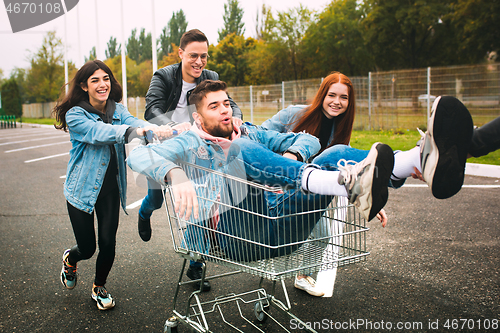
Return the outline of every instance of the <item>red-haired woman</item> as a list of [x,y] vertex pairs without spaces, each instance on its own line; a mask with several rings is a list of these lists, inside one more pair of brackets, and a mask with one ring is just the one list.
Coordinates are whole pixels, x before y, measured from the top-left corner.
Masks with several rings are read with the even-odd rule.
[[[472,120],[469,112],[465,106],[455,98],[450,96],[440,96],[434,102],[428,124],[428,132],[422,135],[423,139],[421,144],[408,151],[395,151],[393,172],[388,186],[395,188],[401,187],[409,176],[426,181],[435,197],[441,199],[450,197],[459,191],[463,183],[465,163],[472,134]],[[281,132],[306,132],[318,138],[322,148],[314,160],[323,159],[322,165],[334,170],[339,163],[359,162],[367,157],[368,151],[359,150],[348,146],[351,138],[355,114],[355,94],[352,82],[343,73],[333,72],[324,79],[310,106],[291,106],[282,110],[262,124],[262,127]],[[316,287],[314,279],[308,276],[298,275],[295,280],[295,286],[315,296],[322,296],[323,292]],[[289,151],[282,155],[293,159],[302,160],[300,154]],[[377,216],[385,227],[387,222],[386,214],[382,209]],[[321,179],[308,179],[312,183],[321,184]]]

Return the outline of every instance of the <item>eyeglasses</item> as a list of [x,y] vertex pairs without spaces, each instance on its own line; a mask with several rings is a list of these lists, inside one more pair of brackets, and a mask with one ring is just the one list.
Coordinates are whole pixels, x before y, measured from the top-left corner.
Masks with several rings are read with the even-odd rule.
[[[197,53],[187,53],[189,60],[189,61],[193,62],[197,60],[199,58],[204,62],[206,62],[209,57],[210,56],[206,53],[199,54]],[[181,50],[185,51],[184,49]]]

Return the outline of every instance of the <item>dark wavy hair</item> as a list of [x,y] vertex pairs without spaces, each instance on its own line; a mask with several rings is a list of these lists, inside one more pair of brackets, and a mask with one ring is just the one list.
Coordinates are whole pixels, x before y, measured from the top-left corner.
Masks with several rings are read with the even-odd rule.
[[189,103],[195,105],[198,113],[203,99],[208,93],[212,92],[225,91],[227,94],[227,85],[224,81],[216,80],[205,80],[198,84],[192,92],[189,98]]
[[67,125],[65,117],[67,111],[82,101],[89,101],[88,92],[83,91],[82,86],[86,86],[89,78],[93,74],[98,70],[101,69],[109,75],[111,86],[110,94],[108,98],[113,100],[118,103],[122,100],[123,95],[122,88],[114,76],[110,68],[103,62],[99,60],[92,60],[85,63],[77,72],[74,77],[69,83],[69,92],[59,100],[54,108],[52,113],[54,114],[58,124],[53,125],[58,129],[61,129],[67,132]]
[[319,89],[316,94],[311,105],[307,108],[301,118],[297,120],[293,130],[296,133],[304,131],[319,138],[321,127],[320,121],[323,113],[323,102],[328,92],[331,85],[340,82],[348,87],[349,103],[346,111],[340,115],[335,117],[334,124],[335,131],[333,140],[330,146],[338,144],[349,144],[352,132],[355,114],[355,95],[353,85],[349,78],[345,75],[339,72],[331,72],[322,82]]

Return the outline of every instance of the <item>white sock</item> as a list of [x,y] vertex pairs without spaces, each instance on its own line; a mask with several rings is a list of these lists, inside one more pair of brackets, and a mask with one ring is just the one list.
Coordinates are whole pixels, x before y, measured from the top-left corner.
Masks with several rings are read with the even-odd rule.
[[338,179],[341,171],[329,171],[317,169],[313,167],[309,167],[304,170],[302,178],[302,187],[303,189],[316,194],[327,195],[331,195],[347,197],[347,192],[345,186],[338,183]]
[[404,179],[410,177],[413,172],[414,174],[414,166],[421,172],[420,153],[420,147],[417,146],[412,149],[408,151],[403,151],[395,153],[394,157],[395,161],[391,179],[396,180]]

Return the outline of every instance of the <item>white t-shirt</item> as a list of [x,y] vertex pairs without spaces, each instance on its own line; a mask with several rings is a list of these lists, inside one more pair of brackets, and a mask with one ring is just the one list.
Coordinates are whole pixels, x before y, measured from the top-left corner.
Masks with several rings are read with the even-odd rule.
[[190,122],[189,110],[187,100],[187,92],[192,89],[196,88],[196,83],[188,83],[183,80],[181,95],[178,102],[177,106],[172,115],[172,120],[178,123]]

